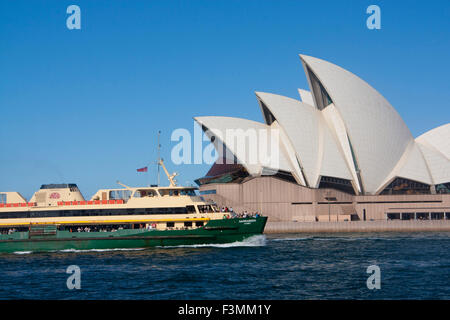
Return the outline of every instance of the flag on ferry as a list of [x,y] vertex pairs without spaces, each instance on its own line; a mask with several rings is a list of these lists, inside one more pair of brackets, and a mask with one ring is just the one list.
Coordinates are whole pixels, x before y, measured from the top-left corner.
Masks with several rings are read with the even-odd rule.
[[147,172],[148,171],[148,167],[144,167],[136,170],[138,171],[136,172]]

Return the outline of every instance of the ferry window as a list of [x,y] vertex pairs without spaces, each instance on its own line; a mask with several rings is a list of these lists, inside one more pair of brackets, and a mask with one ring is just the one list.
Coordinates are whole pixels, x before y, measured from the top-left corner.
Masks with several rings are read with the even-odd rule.
[[199,205],[198,208],[200,213],[214,212],[213,211],[211,207],[211,205]]
[[109,195],[109,199],[112,200],[128,200],[131,196],[131,191],[129,190],[111,190]]
[[163,196],[179,196],[181,194],[180,190],[176,189],[160,189],[159,191],[162,197]]
[[7,202],[7,195],[5,194],[0,193],[0,203],[2,204],[6,204]]
[[147,196],[152,197],[153,197],[157,196],[156,191],[152,190],[147,190]]
[[195,223],[196,227],[200,227],[204,225],[204,222],[202,221],[198,221]]
[[185,207],[177,207],[175,208],[171,208],[173,209],[173,213],[187,213],[187,208]]
[[184,226],[187,227],[192,227],[192,222],[190,221],[188,222],[184,222]]
[[187,213],[196,213],[195,206],[191,205],[187,206],[186,205]]
[[145,189],[143,190],[137,190],[134,195],[134,197],[138,198],[147,197],[153,197],[157,196],[156,192],[155,190],[151,190]]
[[169,227],[174,227],[175,225],[175,223],[173,222],[167,222],[166,226]]

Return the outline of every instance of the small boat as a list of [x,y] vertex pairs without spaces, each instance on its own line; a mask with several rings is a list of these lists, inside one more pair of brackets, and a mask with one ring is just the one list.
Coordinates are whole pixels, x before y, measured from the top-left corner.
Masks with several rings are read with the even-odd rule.
[[196,193],[196,187],[187,187],[177,186],[172,175],[168,174],[163,162],[159,161],[168,177],[170,183],[168,187],[155,186],[149,187],[130,187],[120,183],[121,188],[99,190],[88,202],[84,199],[76,184],[43,184],[28,202],[17,192],[0,192],[0,252],[43,251],[106,249],[127,248],[139,248],[205,244],[216,244],[236,242],[263,233],[267,218],[257,215],[243,218],[233,217],[230,212],[221,212],[213,202],[206,201]]

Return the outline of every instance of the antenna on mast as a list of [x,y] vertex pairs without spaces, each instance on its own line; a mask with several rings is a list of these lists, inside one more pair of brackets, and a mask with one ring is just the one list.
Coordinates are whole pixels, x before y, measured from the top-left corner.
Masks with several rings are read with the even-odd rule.
[[160,136],[161,132],[159,129],[158,134],[158,159],[157,166],[158,164],[157,172],[158,176],[157,177],[157,185],[159,188],[160,184],[160,164],[161,160],[160,153],[161,146],[160,141]]

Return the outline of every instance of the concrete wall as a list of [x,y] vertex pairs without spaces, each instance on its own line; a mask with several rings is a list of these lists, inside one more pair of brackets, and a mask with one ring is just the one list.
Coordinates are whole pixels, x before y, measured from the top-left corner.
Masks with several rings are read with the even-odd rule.
[[[215,201],[219,206],[233,207],[234,211],[239,212],[246,210],[250,212],[259,212],[269,217],[271,222],[282,221],[306,222],[319,221],[337,221],[348,220],[349,215],[354,219],[364,220],[364,211],[367,220],[386,221],[386,213],[391,212],[399,213],[406,212],[450,212],[450,195],[394,195],[372,196],[355,196],[332,189],[313,189],[305,187],[273,177],[266,176],[253,178],[238,184],[231,183],[223,184],[212,184],[200,186],[200,191],[215,190],[215,194],[208,194],[202,195],[207,199]],[[329,201],[325,198],[333,198],[337,201]]]
[[363,221],[341,222],[274,222],[268,221],[265,229],[265,233],[298,233],[341,232],[402,232],[435,231],[450,231],[450,220],[433,221]]

